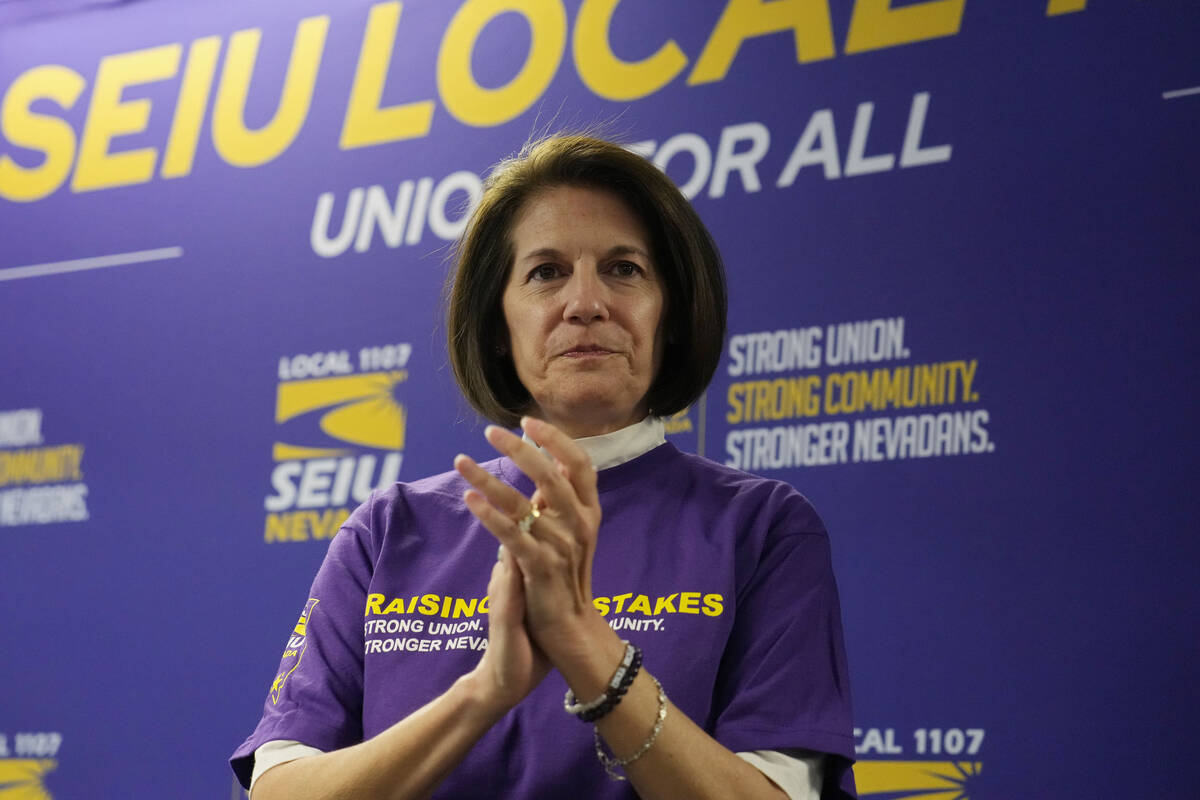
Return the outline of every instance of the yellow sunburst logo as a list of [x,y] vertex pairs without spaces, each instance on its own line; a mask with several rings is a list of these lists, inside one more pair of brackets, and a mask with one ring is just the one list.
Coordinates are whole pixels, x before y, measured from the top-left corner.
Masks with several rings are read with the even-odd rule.
[[982,762],[920,761],[859,761],[853,768],[859,795],[867,800],[970,800],[972,779],[982,772]]
[[0,758],[0,800],[53,800],[52,796],[45,787],[43,781],[46,774],[57,768],[57,761],[50,759],[8,759]]
[[345,448],[314,446],[323,437],[351,445],[395,451],[404,449],[406,415],[405,408],[396,400],[396,387],[408,378],[407,370],[293,381],[279,384],[274,421],[280,425],[294,421],[303,424],[305,416],[314,415],[307,429],[295,431],[292,425],[288,437],[299,435],[310,442],[304,445],[278,441],[274,443],[273,456],[276,461],[343,456],[351,452]]

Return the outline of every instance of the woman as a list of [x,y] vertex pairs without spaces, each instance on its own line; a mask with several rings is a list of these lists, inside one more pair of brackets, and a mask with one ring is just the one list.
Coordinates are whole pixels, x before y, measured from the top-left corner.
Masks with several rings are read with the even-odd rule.
[[[378,492],[352,515],[332,543],[287,650],[258,728],[234,754],[233,765],[244,784],[254,775],[253,800],[288,797],[487,797],[800,798],[853,796],[849,698],[836,592],[824,527],[806,500],[785,484],[750,476],[678,451],[664,440],[661,417],[684,409],[700,395],[720,360],[725,318],[724,278],[716,248],[689,204],[657,168],[617,146],[587,137],[556,137],[537,143],[493,172],[460,248],[447,319],[451,360],[463,393],[482,414],[506,426],[522,425],[525,439],[494,425],[484,435],[503,457],[481,464],[459,454],[452,472]],[[490,570],[486,599],[477,593]]]

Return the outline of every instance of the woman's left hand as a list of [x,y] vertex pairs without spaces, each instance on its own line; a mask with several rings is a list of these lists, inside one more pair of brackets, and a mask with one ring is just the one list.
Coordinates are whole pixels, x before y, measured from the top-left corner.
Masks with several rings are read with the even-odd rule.
[[[587,454],[562,431],[543,421],[526,417],[521,423],[528,435],[544,449],[544,453],[506,430],[490,425],[485,434],[489,442],[533,480],[536,489],[529,499],[463,455],[455,459],[455,468],[474,488],[464,494],[469,509],[504,546],[506,563],[515,561],[523,577],[525,630],[580,699],[602,695],[626,647],[592,604],[591,577],[601,515],[596,473]],[[709,797],[785,797],[782,791],[759,771],[714,740],[672,704],[669,721],[654,746],[627,771],[640,798]],[[648,722],[663,711],[656,687],[643,676],[634,681],[618,707],[598,723],[597,729],[616,753],[633,753],[645,742]],[[524,532],[519,523],[534,505],[542,510]]]
[[[497,450],[510,458],[537,486],[532,498],[527,498],[463,455],[455,459],[455,467],[474,488],[464,495],[468,508],[512,555],[524,578],[526,624],[531,636],[554,661],[556,647],[585,638],[588,627],[604,621],[592,604],[592,567],[601,515],[596,473],[587,454],[563,432],[547,422],[527,417],[522,422],[526,433],[544,449],[544,453],[504,428],[489,426],[484,435]],[[535,506],[541,511],[524,532],[519,524]]]

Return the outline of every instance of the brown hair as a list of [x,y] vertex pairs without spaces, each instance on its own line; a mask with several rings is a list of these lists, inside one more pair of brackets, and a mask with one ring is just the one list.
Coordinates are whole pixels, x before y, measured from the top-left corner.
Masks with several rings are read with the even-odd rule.
[[699,397],[715,372],[723,346],[727,305],[723,265],[714,241],[692,206],[669,179],[649,161],[614,143],[582,135],[557,135],[527,144],[518,155],[500,162],[488,177],[480,200],[457,247],[456,268],[448,288],[447,332],[450,361],[458,384],[471,405],[484,416],[505,426],[515,427],[532,399],[520,381],[506,346],[508,334],[500,302],[513,264],[512,228],[521,209],[536,194],[557,186],[578,186],[611,192],[626,204],[648,230],[655,266],[664,279],[666,316],[663,327],[663,360],[645,398],[652,414],[663,416],[682,411]]

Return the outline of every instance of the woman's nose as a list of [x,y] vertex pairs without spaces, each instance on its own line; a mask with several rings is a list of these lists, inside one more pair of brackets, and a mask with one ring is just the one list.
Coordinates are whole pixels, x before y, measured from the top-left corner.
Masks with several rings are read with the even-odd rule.
[[564,289],[566,293],[564,311],[564,320],[585,324],[606,320],[609,314],[608,301],[608,290],[600,276],[593,270],[576,267]]

